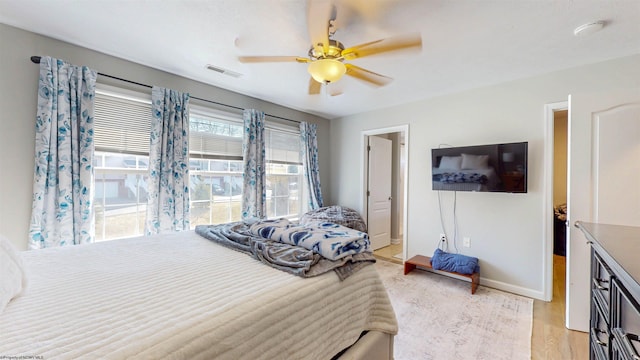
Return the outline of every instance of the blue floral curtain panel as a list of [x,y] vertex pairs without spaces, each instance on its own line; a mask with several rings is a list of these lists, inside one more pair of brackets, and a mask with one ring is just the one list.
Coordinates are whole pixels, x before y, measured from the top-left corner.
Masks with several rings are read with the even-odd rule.
[[323,207],[323,202],[320,181],[318,155],[317,138],[317,125],[305,122],[301,122],[300,124],[301,148],[302,154],[303,171],[307,190],[308,206],[310,210],[311,210]]
[[32,212],[29,233],[29,248],[35,249],[93,242],[94,220],[92,209],[93,192],[92,187],[94,173],[93,166],[94,147],[93,140],[94,97],[97,72],[85,66],[75,66],[58,59],[42,56],[40,66],[36,124],[34,182]]
[[152,114],[150,139],[148,197],[145,232],[148,235],[169,231],[190,230],[189,207],[189,146],[188,142],[189,134],[189,115],[188,110],[189,94],[159,87],[152,87]]
[[253,109],[246,109],[243,113],[244,128],[243,145],[243,163],[244,167],[243,178],[242,209],[242,218],[262,218],[266,217],[266,179],[265,156],[265,148],[264,113]]

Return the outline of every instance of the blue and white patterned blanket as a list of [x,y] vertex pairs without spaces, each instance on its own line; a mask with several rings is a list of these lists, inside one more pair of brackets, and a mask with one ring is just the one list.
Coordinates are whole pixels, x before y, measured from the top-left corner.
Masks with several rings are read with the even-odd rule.
[[265,238],[293,245],[300,246],[313,251],[330,260],[337,260],[346,256],[365,252],[370,250],[370,242],[367,234],[363,232],[357,231],[334,223],[326,222],[311,222],[304,225],[291,224],[287,219],[277,219],[275,220],[266,220],[255,223],[250,227],[250,232],[255,235]]

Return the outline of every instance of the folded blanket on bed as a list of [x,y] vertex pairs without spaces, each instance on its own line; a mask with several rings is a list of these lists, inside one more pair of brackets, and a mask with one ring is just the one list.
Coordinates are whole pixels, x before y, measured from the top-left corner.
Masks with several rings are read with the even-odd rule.
[[434,270],[441,270],[463,274],[472,274],[479,271],[478,259],[474,257],[471,257],[460,254],[454,254],[445,252],[439,249],[436,249],[431,259],[431,264]]
[[286,218],[277,219],[263,220],[256,222],[250,225],[250,232],[254,235],[259,236],[266,239],[271,239],[275,241],[279,241],[284,231],[293,225]]
[[250,230],[252,234],[289,244],[303,247],[323,256],[324,257],[331,260],[337,260],[350,255],[362,253],[368,251],[370,242],[366,233],[355,230],[330,222],[311,222],[304,225],[293,225],[283,219],[279,220],[268,220],[259,222],[251,225]]
[[249,230],[249,226],[242,222],[216,225],[198,225],[195,230],[197,234],[219,244],[247,254],[272,267],[302,277],[313,277],[333,270],[342,281],[367,264],[374,263],[375,259],[370,252],[346,256],[338,260],[330,260],[325,258],[309,249],[263,238],[253,235]]

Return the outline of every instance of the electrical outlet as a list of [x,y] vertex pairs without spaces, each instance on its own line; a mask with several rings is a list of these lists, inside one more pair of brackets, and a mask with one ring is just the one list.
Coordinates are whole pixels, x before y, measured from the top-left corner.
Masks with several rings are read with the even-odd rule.
[[470,238],[471,237],[464,237],[463,240],[463,246],[467,248],[469,248],[471,243]]
[[441,233],[440,236],[440,241],[442,242],[446,242],[446,235],[443,233]]

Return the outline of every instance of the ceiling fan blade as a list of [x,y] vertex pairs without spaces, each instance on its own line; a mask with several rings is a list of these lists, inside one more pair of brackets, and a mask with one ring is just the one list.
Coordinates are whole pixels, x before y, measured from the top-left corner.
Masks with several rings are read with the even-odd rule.
[[392,1],[387,0],[383,1],[361,0],[334,0],[334,4],[341,16],[333,23],[337,29],[341,29],[353,26],[355,24],[374,24],[378,22],[390,6],[394,5]]
[[418,33],[405,35],[382,39],[354,46],[343,50],[341,54],[342,57],[347,60],[351,60],[386,52],[402,50],[420,50],[422,47],[422,42],[421,35]]
[[321,84],[311,77],[310,76],[308,93],[312,95],[320,94],[321,90]]
[[326,54],[329,48],[329,28],[331,20],[336,19],[333,11],[334,7],[331,0],[307,0],[307,25],[310,38],[312,45],[316,52]]
[[353,77],[368,83],[378,86],[383,86],[391,82],[393,79],[388,77],[359,67],[351,64],[345,64],[346,68],[346,72],[345,74]]
[[294,56],[241,56],[237,59],[242,63],[246,63],[269,62],[292,62],[307,63],[311,59]]

